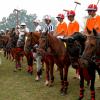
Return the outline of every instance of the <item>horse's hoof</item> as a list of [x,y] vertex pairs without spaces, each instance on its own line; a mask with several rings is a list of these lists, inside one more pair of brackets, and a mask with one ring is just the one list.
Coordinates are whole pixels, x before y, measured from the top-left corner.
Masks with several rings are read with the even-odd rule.
[[49,87],[53,87],[54,86],[54,82],[49,82]]
[[20,71],[23,69],[19,68],[17,69]]
[[61,93],[60,91],[61,96],[65,96],[66,95],[63,90]]
[[47,80],[46,79],[45,86],[48,86],[49,85],[49,81]]
[[39,76],[37,76],[35,80],[38,81],[40,80]]
[[19,70],[15,69],[14,68],[13,72],[17,72]]

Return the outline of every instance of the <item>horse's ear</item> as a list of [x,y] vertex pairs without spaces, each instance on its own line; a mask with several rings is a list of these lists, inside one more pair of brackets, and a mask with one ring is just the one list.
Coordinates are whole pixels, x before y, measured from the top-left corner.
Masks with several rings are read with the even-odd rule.
[[87,27],[86,29],[89,34],[91,34],[92,30],[91,32]]
[[97,32],[93,27],[93,32],[94,36],[97,36]]

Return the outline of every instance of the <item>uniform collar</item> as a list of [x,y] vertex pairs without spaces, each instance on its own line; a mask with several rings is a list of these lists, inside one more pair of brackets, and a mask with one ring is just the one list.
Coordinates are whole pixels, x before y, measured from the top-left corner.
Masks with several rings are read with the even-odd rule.
[[63,21],[61,22],[59,23],[62,24],[65,22]]
[[71,22],[69,23],[74,23],[76,21],[74,20]]

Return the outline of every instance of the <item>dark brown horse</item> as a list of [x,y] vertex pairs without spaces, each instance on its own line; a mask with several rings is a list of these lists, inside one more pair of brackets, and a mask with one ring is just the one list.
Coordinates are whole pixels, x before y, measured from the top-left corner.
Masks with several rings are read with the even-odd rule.
[[52,53],[54,61],[59,68],[60,73],[61,85],[61,89],[60,90],[61,94],[66,94],[68,86],[68,82],[67,78],[69,65],[71,64],[69,56],[67,52],[66,53],[66,49],[64,43],[59,39],[55,37],[50,34],[47,33],[49,32],[45,32],[44,34],[43,32],[39,41],[39,46],[40,52],[46,54],[48,52]]
[[95,85],[94,87],[95,81],[95,76],[96,78],[95,73],[96,69],[97,70],[100,76],[100,67],[99,69],[100,65],[100,36],[93,28],[93,33],[92,31],[90,36],[87,36],[87,40],[85,45],[85,49],[80,60],[79,59],[80,65],[80,96],[79,100],[82,100],[84,96],[84,79],[88,81],[89,82],[90,82],[91,98],[91,100],[95,100]]
[[1,36],[0,37],[0,48],[3,48],[5,51],[5,48],[10,38],[8,37],[10,36],[3,35]]
[[15,50],[18,38],[17,34],[16,36],[15,28],[13,28],[10,30],[9,31],[7,35],[9,36],[9,40],[5,48],[5,55],[6,57],[11,59],[11,57],[13,61],[15,58],[15,54],[16,50]]

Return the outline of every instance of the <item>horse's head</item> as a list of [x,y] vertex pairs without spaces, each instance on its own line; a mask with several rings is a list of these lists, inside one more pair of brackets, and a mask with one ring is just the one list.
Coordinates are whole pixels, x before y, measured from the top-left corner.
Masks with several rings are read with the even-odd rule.
[[[78,32],[75,32],[71,37],[67,39],[67,49],[69,53],[69,54],[73,67],[77,68],[78,64],[78,60],[84,49],[86,39],[86,35],[85,37],[82,33]],[[76,67],[76,65],[77,65],[77,66]]]
[[38,44],[40,36],[40,33],[36,32],[29,32],[26,38],[25,44],[24,48],[25,52],[29,52],[34,46],[36,44]]
[[[90,30],[88,31],[92,34],[89,36],[87,36],[87,40],[85,44],[85,49],[83,53],[82,58],[84,58],[88,60],[93,60],[91,59],[95,56],[100,56],[100,34],[99,36],[95,29],[94,28],[91,32]],[[95,55],[97,54],[97,51],[99,55]]]
[[46,52],[49,45],[48,36],[48,32],[45,32],[41,33],[41,35],[39,41],[39,48],[45,50]]

